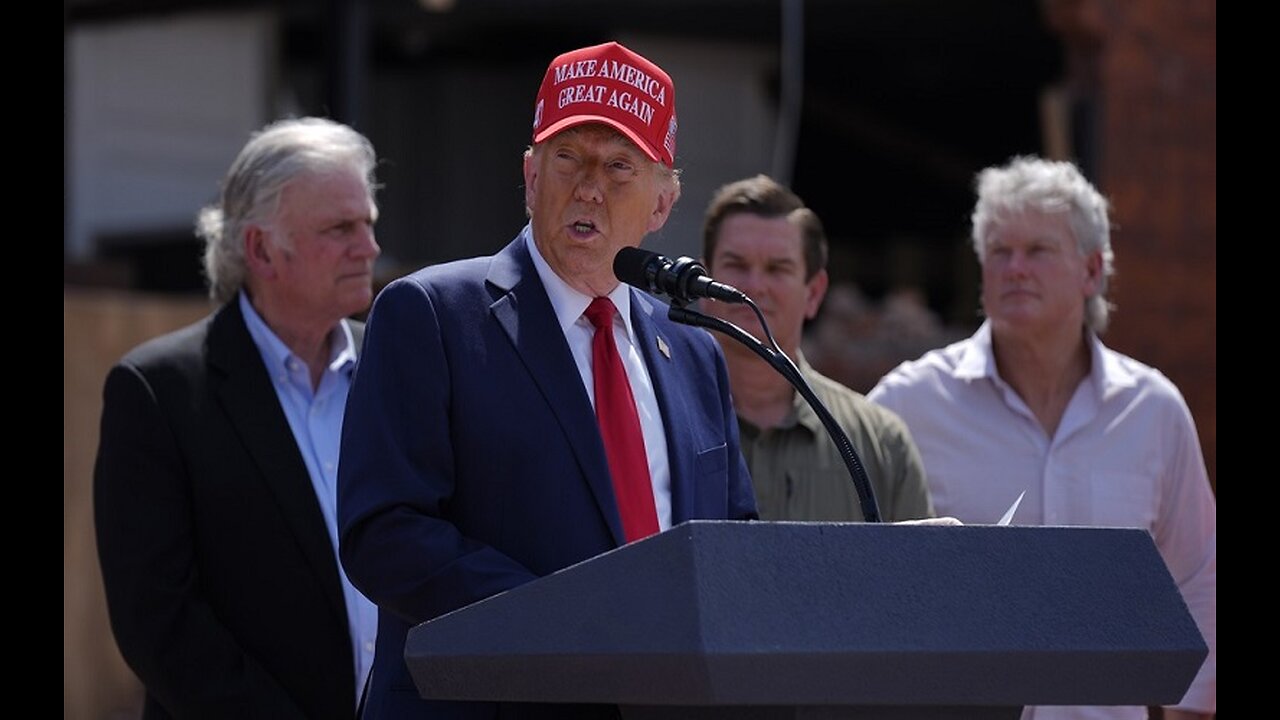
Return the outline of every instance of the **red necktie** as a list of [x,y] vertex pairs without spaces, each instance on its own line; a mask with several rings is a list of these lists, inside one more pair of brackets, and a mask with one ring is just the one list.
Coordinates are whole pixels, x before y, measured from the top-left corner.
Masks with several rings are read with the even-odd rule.
[[585,313],[595,328],[592,344],[592,360],[596,414],[604,445],[626,540],[630,542],[657,533],[659,529],[641,426],[630,386],[614,340],[613,319],[616,309],[608,297],[595,297]]

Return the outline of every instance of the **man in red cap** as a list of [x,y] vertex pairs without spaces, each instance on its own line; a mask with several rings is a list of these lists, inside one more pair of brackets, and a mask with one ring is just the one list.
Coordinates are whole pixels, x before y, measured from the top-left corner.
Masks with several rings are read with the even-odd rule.
[[353,583],[380,607],[378,641],[365,718],[617,718],[615,706],[492,705],[421,700],[404,660],[406,634],[415,625],[690,519],[756,518],[754,495],[742,457],[723,354],[708,333],[668,321],[666,305],[617,281],[612,268],[615,255],[664,225],[681,190],[674,164],[677,127],[673,81],[660,67],[615,42],[561,54],[549,66],[535,102],[532,142],[523,163],[529,224],[498,254],[424,268],[387,286],[374,303],[345,419],[338,482],[341,559]]

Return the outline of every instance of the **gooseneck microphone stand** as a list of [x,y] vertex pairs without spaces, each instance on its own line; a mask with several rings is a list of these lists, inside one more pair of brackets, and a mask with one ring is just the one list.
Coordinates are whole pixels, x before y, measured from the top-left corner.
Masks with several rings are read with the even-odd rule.
[[880,513],[873,489],[863,466],[848,437],[813,391],[792,361],[778,346],[760,310],[752,300],[744,295],[745,301],[756,314],[771,346],[767,346],[749,333],[732,323],[691,310],[674,300],[671,304],[668,316],[674,322],[718,331],[740,342],[761,357],[787,379],[812,407],[836,445],[846,465],[858,496],[863,516],[866,522],[881,522]]

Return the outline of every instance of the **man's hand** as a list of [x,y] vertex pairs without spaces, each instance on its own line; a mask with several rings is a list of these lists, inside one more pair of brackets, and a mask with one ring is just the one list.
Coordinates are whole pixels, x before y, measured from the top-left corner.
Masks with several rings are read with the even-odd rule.
[[954,517],[946,516],[945,517],[927,518],[895,522],[892,524],[907,525],[926,525],[949,526],[958,526],[964,524]]
[[1170,708],[1163,708],[1163,720],[1211,720],[1214,714],[1187,710],[1182,710]]

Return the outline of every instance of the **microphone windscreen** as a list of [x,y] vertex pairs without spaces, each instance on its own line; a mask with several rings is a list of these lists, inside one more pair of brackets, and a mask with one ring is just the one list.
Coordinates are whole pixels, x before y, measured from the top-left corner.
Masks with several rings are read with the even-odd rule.
[[651,289],[652,275],[650,268],[656,265],[656,261],[660,258],[658,254],[635,247],[622,247],[616,255],[613,264],[613,270],[616,278],[626,284],[645,289]]

